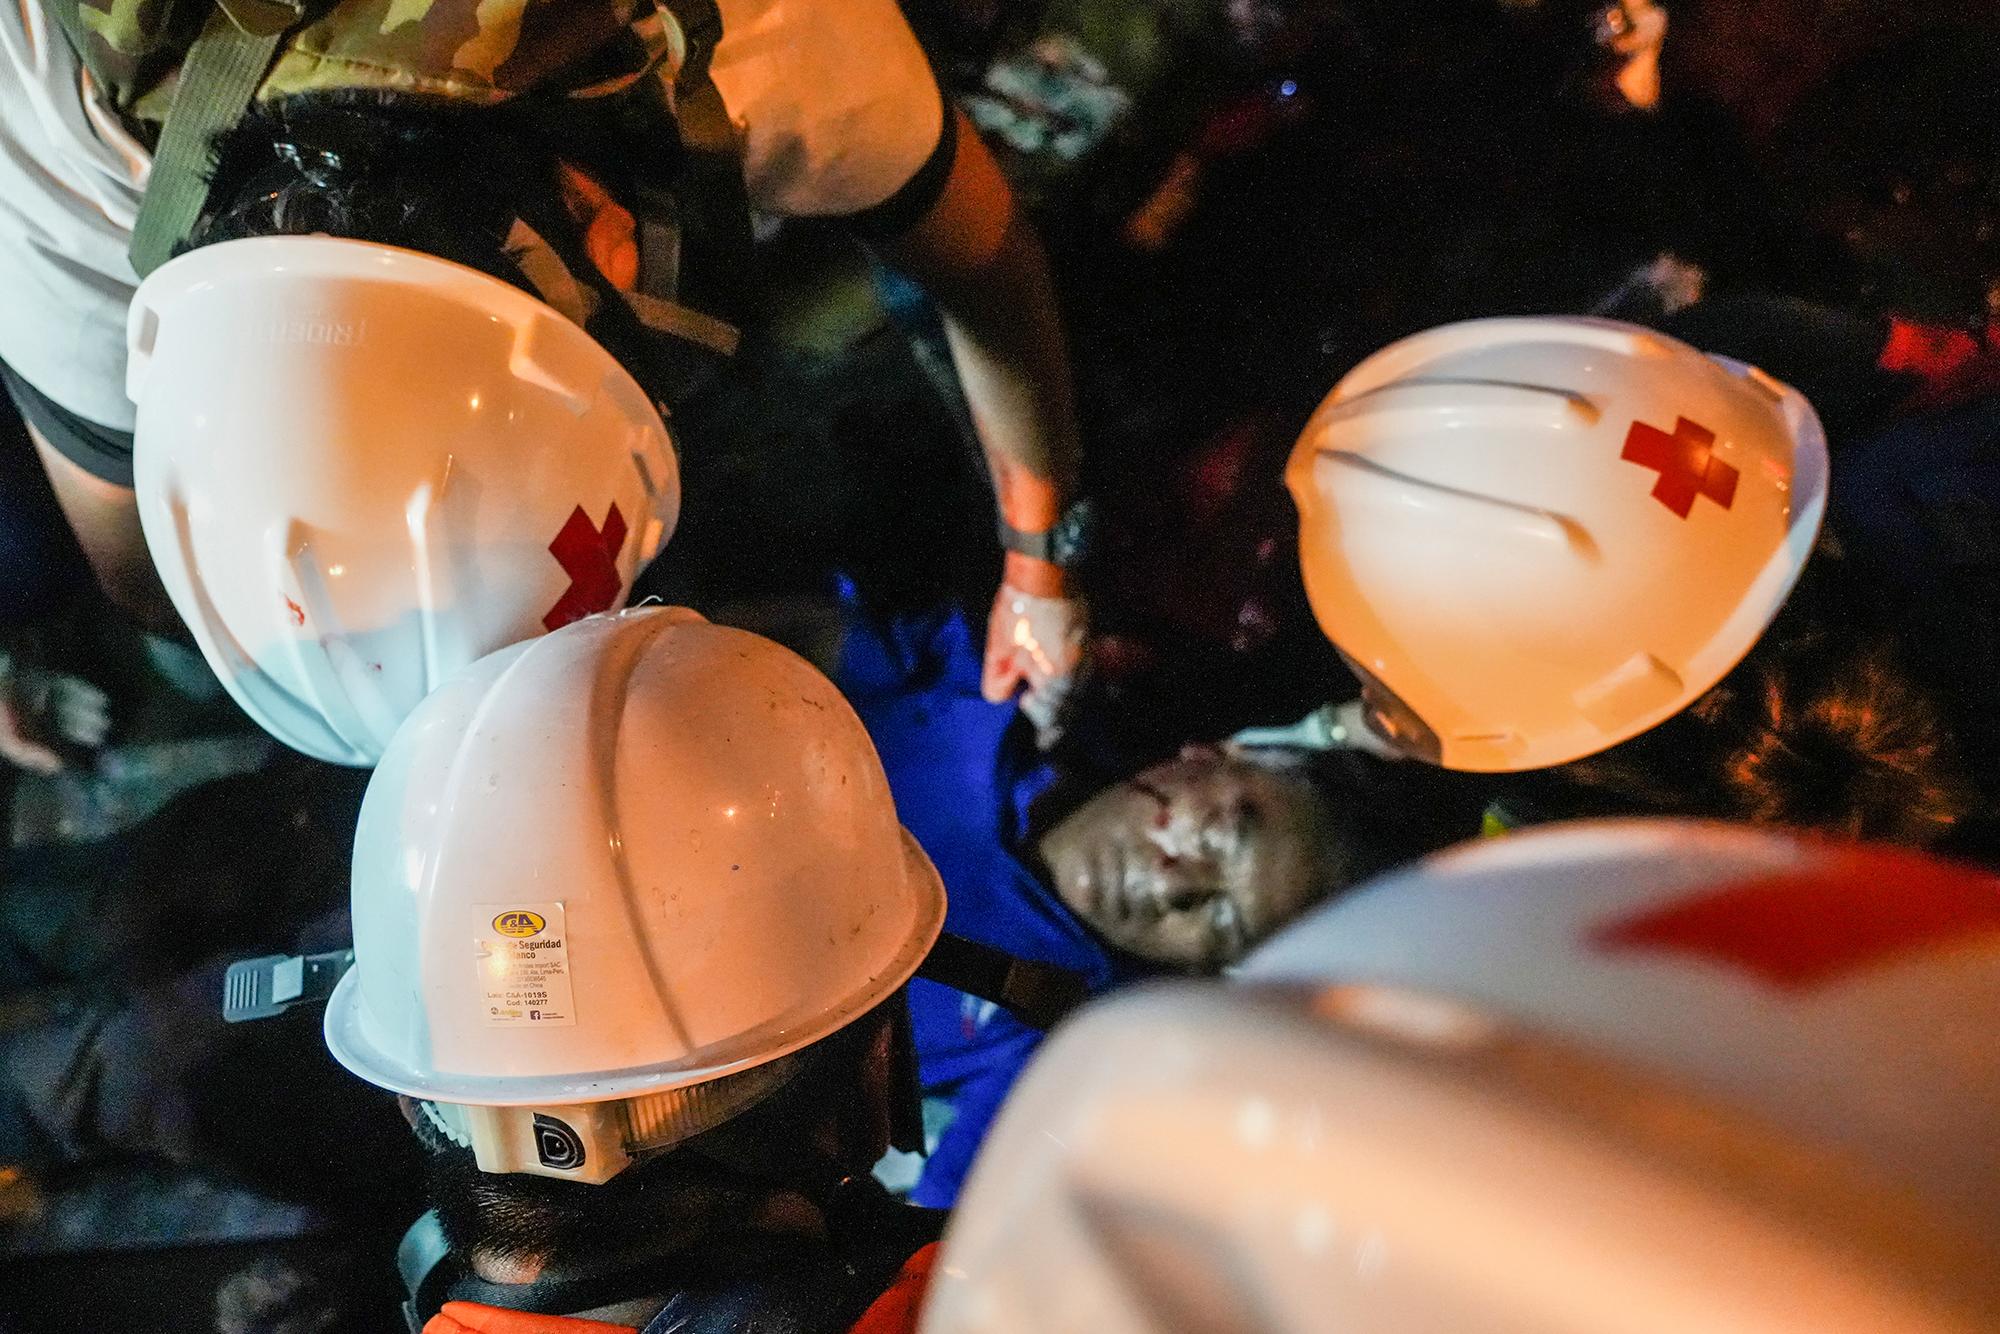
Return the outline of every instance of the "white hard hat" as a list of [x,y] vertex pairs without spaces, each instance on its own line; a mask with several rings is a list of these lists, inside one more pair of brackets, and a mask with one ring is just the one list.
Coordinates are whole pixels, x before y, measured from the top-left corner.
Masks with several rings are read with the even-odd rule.
[[153,559],[181,616],[230,694],[264,729],[301,752],[336,763],[373,764],[404,716],[448,675],[485,654],[586,614],[622,605],[633,579],[672,531],[680,507],[676,454],[657,410],[631,376],[583,330],[534,297],[495,278],[428,255],[350,239],[284,236],[231,241],[195,250],[157,269],[139,288],[129,312],[128,393],[137,405],[134,469],[141,519]]
[[481,1168],[602,1182],[634,1152],[671,1144],[732,1115],[785,1079],[785,1058],[869,1014],[912,975],[942,929],[943,888],[925,855],[899,825],[883,772],[860,722],[832,685],[797,655],[753,634],[709,624],[687,609],[658,608],[590,618],[490,656],[437,689],[401,728],[371,779],[357,829],[353,869],[354,968],[334,992],[326,1019],[326,1039],[339,1062],[368,1082],[433,1103],[432,1120],[476,1150]]
[[1691,822],[1607,822],[1545,829],[1478,843],[1391,875],[1274,936],[1231,980],[1137,991],[1095,1006],[1048,1042],[998,1118],[948,1229],[927,1306],[927,1334],[1009,1330],[1508,1331],[1669,1334],[1689,1330],[1990,1331],[2000,1319],[2000,1066],[1989,1054],[2000,1015],[2000,881],[1910,852],[1851,849],[1766,831]]
[[1709,689],[1749,651],[1788,595],[1813,547],[1826,501],[1827,448],[1815,413],[1797,392],[1748,366],[1709,357],[1655,332],[1597,319],[1479,319],[1408,337],[1369,358],[1342,380],[1304,429],[1286,473],[1301,514],[1301,562],[1306,590],[1321,626],[1363,681],[1371,722],[1406,753],[1460,771],[1524,770],[1562,763],[1609,747],[1665,720]]

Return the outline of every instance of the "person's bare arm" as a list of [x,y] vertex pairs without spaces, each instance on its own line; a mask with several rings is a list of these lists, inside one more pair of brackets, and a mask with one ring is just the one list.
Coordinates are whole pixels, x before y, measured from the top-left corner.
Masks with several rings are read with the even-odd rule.
[[[926,215],[908,232],[876,247],[885,259],[922,285],[938,305],[1005,520],[1012,528],[1031,533],[1049,530],[1078,495],[1079,445],[1069,364],[1048,265],[1038,238],[985,144],[961,111],[957,115],[957,149],[943,191]],[[989,623],[984,688],[989,698],[1003,699],[1024,681],[1029,689],[1023,706],[1046,732],[1080,663],[1085,626],[1084,603],[1063,570],[1045,561],[1010,551]]]
[[62,511],[103,590],[110,599],[151,629],[178,626],[178,621],[152,561],[140,525],[136,495],[132,489],[95,476],[54,448],[30,422],[27,430]]

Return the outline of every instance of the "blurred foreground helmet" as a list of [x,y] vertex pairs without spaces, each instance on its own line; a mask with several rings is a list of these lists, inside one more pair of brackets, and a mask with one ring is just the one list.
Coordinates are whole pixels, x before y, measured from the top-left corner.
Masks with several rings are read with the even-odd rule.
[[1352,370],[1318,409],[1295,448],[1286,477],[1301,514],[1301,561],[1306,591],[1322,628],[1363,681],[1369,723],[1402,753],[1456,770],[1513,771],[1559,764],[1606,748],[1662,722],[1708,690],[1747,653],[1781,606],[1811,552],[1825,506],[1827,452],[1817,417],[1802,396],[1753,368],[1721,360],[1639,327],[1585,319],[1489,319],[1446,326],[1395,343]]
[[1965,1332],[2000,1328],[2000,1067],[1989,1054],[2000,1011],[2000,881],[1904,851],[1869,851],[1714,823],[1604,821],[1482,841],[1389,876],[1274,936],[1229,983],[1190,983],[1128,993],[1091,1009],[1044,1047],[999,1118],[946,1235],[923,1328],[930,1334],[970,1331],[1389,1331],[1679,1334],[1688,1330]]
[[941,931],[945,897],[934,869],[899,824],[882,769],[859,721],[831,684],[789,650],[678,607],[591,618],[490,656],[446,683],[411,714],[372,776],[357,830],[353,870],[355,965],[333,993],[325,1024],[334,1056],[362,1079],[421,1100],[436,1127],[475,1151],[481,1169],[603,1182],[638,1153],[673,1145],[734,1115],[779,1087],[794,1071],[793,1054],[869,1014],[908,980]]
[[147,544],[176,607],[225,687],[255,721],[300,752],[337,763],[372,765],[403,718],[447,676],[489,652],[625,601],[633,579],[673,530],[680,486],[675,453],[659,413],[633,378],[583,330],[534,297],[479,272],[416,252],[328,237],[266,237],[205,246],[162,266],[141,285],[130,310],[128,392],[136,404],[135,483]]

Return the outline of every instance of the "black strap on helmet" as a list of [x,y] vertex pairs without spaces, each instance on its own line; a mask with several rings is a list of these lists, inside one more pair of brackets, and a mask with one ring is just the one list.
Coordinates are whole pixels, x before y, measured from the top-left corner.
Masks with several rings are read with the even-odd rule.
[[217,0],[217,8],[186,55],[154,155],[148,186],[135,221],[129,257],[141,278],[166,261],[192,228],[207,197],[211,147],[216,135],[239,120],[274,60],[284,35],[307,20],[307,0]]
[[1088,984],[1080,973],[1055,965],[1021,959],[997,948],[948,933],[942,934],[916,975],[995,1003],[1031,1027],[1049,1030],[1089,998]]

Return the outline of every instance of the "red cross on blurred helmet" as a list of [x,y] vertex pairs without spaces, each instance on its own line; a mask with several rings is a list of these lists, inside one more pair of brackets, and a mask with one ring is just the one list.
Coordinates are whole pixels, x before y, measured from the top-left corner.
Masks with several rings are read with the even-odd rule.
[[1384,875],[1290,925],[1220,980],[1120,989],[1055,1032],[1010,1094],[959,1199],[927,1297],[923,1334],[1048,1330],[1588,1334],[1687,1331],[1963,1334],[2000,1327],[2000,1067],[1989,1054],[2000,1011],[2000,882],[1984,871],[1897,849],[1847,846],[1776,831],[1692,821],[1595,821],[1482,840]]

